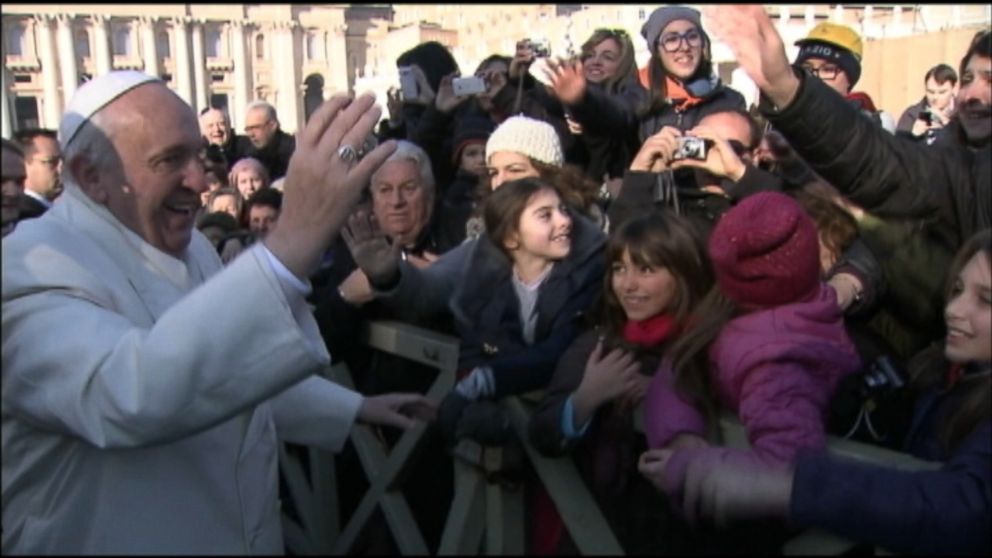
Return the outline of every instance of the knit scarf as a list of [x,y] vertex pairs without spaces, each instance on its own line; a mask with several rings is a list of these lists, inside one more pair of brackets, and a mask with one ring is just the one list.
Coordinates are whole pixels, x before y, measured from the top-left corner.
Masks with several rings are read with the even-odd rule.
[[[693,106],[695,106],[704,102],[703,98],[694,96],[685,88],[683,84],[670,76],[666,76],[666,90],[669,101],[675,106],[677,111],[682,112]],[[646,66],[638,70],[638,79],[643,87],[650,90],[649,67]]]
[[683,112],[688,109],[704,102],[703,98],[694,96],[686,89],[682,83],[674,79],[670,76],[666,76],[666,93],[668,98],[672,103],[678,112]]
[[643,346],[655,346],[659,345],[677,333],[679,329],[674,317],[669,314],[663,313],[641,321],[629,320],[624,326],[622,334],[625,340],[631,343]]

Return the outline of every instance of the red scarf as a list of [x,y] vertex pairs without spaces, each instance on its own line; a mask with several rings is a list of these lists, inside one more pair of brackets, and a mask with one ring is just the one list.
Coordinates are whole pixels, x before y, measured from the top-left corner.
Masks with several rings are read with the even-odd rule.
[[964,366],[959,363],[952,363],[948,370],[947,377],[947,387],[950,388],[952,387],[962,378],[964,370]]
[[631,343],[643,346],[657,346],[670,338],[680,330],[674,318],[670,314],[662,313],[642,321],[628,320],[623,329],[623,336],[625,340]]

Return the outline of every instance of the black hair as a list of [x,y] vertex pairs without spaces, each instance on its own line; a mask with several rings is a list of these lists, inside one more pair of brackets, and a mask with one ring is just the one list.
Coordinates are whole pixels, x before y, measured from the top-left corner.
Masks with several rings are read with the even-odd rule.
[[435,41],[430,41],[418,45],[400,55],[396,60],[397,67],[407,66],[415,64],[424,72],[428,82],[435,92],[438,91],[440,83],[443,77],[459,70],[457,63],[448,49],[440,43]]
[[281,205],[283,196],[282,192],[276,189],[270,187],[258,190],[251,195],[246,202],[246,210],[249,211],[253,207],[257,205],[272,207],[277,210],[281,210]]
[[941,63],[933,67],[927,71],[924,80],[925,83],[932,78],[936,83],[941,84],[949,82],[953,85],[957,83],[958,79],[958,75],[953,68],[946,64]]

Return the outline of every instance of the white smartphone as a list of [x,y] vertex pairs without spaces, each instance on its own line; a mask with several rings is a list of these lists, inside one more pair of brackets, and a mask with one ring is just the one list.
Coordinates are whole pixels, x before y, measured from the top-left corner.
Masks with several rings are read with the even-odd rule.
[[485,82],[482,78],[475,76],[469,76],[471,77],[456,78],[452,80],[452,86],[454,94],[460,97],[481,93],[486,90],[486,86]]
[[413,99],[417,97],[419,93],[416,78],[413,71],[413,68],[409,66],[398,67],[402,95],[404,100]]

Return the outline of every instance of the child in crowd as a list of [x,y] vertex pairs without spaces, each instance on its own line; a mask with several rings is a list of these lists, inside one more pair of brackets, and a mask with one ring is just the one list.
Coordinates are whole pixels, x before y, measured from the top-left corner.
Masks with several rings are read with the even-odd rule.
[[628,554],[654,553],[661,542],[658,495],[635,470],[636,457],[647,448],[643,436],[634,431],[633,410],[639,405],[667,347],[677,338],[690,313],[714,282],[703,244],[685,219],[665,210],[630,220],[611,235],[606,248],[607,269],[598,310],[592,314],[597,325],[579,336],[562,356],[544,398],[532,416],[529,428],[530,440],[539,451],[551,458],[574,452],[581,472]]
[[[798,203],[782,193],[763,192],[744,199],[721,218],[709,238],[709,252],[717,282],[700,305],[686,332],[682,334],[651,384],[645,404],[645,427],[650,447],[678,449],[706,445],[717,438],[721,408],[736,414],[744,425],[754,456],[770,462],[791,462],[800,449],[825,447],[824,414],[840,378],[860,368],[860,359],[846,331],[833,289],[821,281],[817,229]],[[680,492],[681,486],[665,485],[669,494]]]
[[245,200],[249,199],[254,192],[269,187],[270,183],[269,173],[259,160],[251,157],[246,157],[235,162],[230,171],[228,181],[231,186],[236,188]]
[[379,299],[412,316],[432,314],[445,307],[451,311],[460,340],[460,366],[466,374],[445,401],[438,421],[449,438],[453,438],[462,412],[474,401],[524,393],[547,385],[559,357],[578,333],[578,320],[596,297],[603,272],[602,251],[606,236],[593,224],[579,215],[572,215],[559,188],[539,179],[529,178],[504,183],[487,199],[483,212],[486,232],[475,241],[465,242],[423,270],[400,260],[397,246],[391,246],[371,220],[361,212],[353,216],[343,234],[357,263],[367,275]]
[[[492,133],[486,145],[486,163],[489,177],[482,179],[479,195],[483,198],[509,180],[527,177],[537,177],[556,186],[565,202],[574,209],[588,217],[604,230],[607,225],[604,214],[599,206],[599,186],[591,180],[578,168],[564,163],[564,157],[559,137],[552,126],[546,122],[523,116],[515,116],[507,119]],[[472,235],[475,230],[469,230],[467,234]],[[468,228],[473,229],[471,221]]]
[[485,154],[486,143],[493,130],[493,123],[488,119],[479,117],[467,116],[457,121],[453,145],[452,162],[458,167],[453,181],[439,197],[435,220],[436,236],[441,251],[445,251],[458,245],[466,239],[466,225],[475,210],[476,196],[480,181],[487,174]]
[[232,187],[224,187],[213,191],[209,194],[205,208],[205,213],[224,212],[230,214],[240,225],[243,209],[244,199],[238,191]]
[[793,463],[772,464],[755,460],[749,453],[719,448],[707,448],[673,453],[664,449],[647,452],[641,459],[641,471],[662,488],[684,486],[682,507],[692,514],[715,518],[722,523],[738,518],[785,517],[794,527],[827,529],[848,539],[878,545],[894,553],[990,555],[992,548],[989,526],[992,521],[992,421],[992,344],[992,231],[984,229],[967,241],[956,256],[949,275],[945,321],[948,332],[945,341],[919,354],[909,365],[913,384],[920,394],[904,450],[922,459],[944,462],[939,470],[908,471],[836,458],[821,451],[803,451]]

